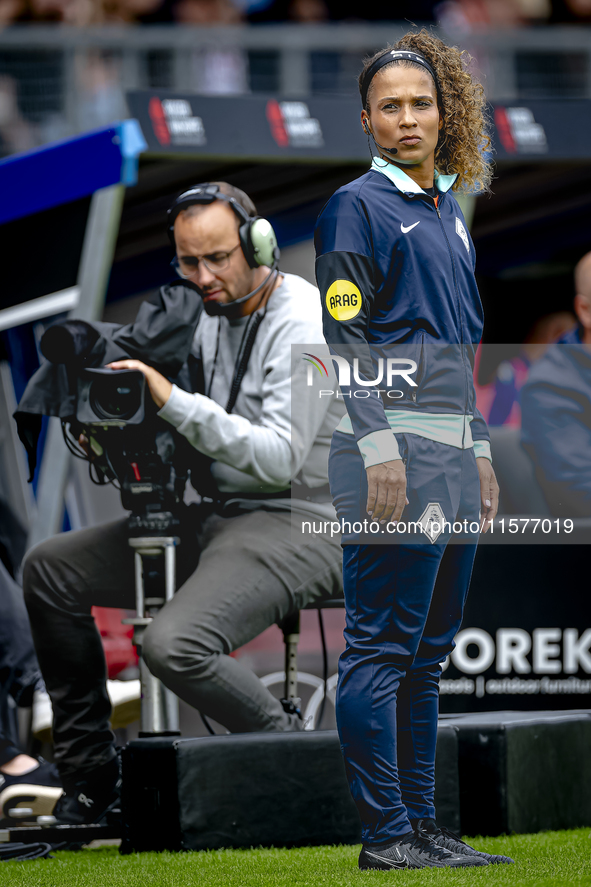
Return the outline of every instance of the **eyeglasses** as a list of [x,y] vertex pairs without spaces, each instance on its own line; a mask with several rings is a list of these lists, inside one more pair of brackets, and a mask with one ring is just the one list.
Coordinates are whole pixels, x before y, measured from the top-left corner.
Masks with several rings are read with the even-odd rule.
[[231,256],[240,246],[239,242],[234,248],[226,252],[218,252],[202,256],[184,256],[180,258],[176,255],[170,264],[178,275],[183,278],[190,278],[196,275],[201,261],[210,272],[215,273],[223,271],[227,269],[229,265]]

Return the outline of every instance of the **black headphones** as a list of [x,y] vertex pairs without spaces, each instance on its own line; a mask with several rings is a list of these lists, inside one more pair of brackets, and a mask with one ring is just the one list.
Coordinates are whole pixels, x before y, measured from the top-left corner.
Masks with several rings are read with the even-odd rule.
[[174,233],[174,222],[180,212],[195,204],[208,205],[218,200],[228,203],[240,221],[239,234],[241,248],[249,267],[254,269],[260,266],[276,267],[279,260],[280,254],[275,233],[270,223],[260,216],[252,216],[232,197],[222,192],[217,184],[201,183],[180,194],[167,212],[167,225],[168,235],[172,245],[176,248]]

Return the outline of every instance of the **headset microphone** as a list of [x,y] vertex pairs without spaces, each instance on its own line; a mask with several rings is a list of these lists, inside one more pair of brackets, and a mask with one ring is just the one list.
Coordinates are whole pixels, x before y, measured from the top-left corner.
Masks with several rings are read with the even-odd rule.
[[[273,274],[276,274],[278,270],[277,265],[277,261],[275,261],[269,273],[258,287],[244,296],[227,303],[220,303],[215,300],[207,301],[205,309],[206,313],[212,316],[225,316],[234,314],[234,307],[244,303],[262,290],[269,281]],[[193,284],[198,291],[202,298],[208,295],[204,292],[200,288]]]
[[375,141],[375,137],[374,136],[374,141],[375,143],[381,150],[391,154],[397,154],[398,150],[395,148],[387,148],[381,145]]
[[366,120],[364,122],[364,128],[367,135],[372,137],[377,147],[386,152],[392,154],[397,154],[398,150],[395,148],[387,148],[378,143],[375,138],[374,134],[369,131]]

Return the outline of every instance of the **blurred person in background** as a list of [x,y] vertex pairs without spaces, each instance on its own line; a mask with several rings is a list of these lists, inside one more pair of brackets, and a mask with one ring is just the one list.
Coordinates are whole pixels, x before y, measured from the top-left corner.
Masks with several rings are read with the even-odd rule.
[[291,0],[288,7],[288,17],[290,21],[310,24],[327,22],[329,18],[329,10],[325,0]]
[[552,11],[549,20],[551,24],[587,24],[591,23],[591,0],[552,0]]
[[127,115],[127,107],[123,90],[120,60],[107,53],[90,49],[85,53],[77,56],[75,60],[76,77],[82,98],[77,107],[77,119],[80,130],[90,130],[95,127],[109,125],[113,120],[124,119]]
[[[171,20],[170,9],[166,7],[162,0],[95,0],[96,6],[96,20],[103,24],[138,24],[167,22]],[[163,15],[164,8],[168,9],[167,14]]]
[[[190,60],[192,86],[198,93],[207,95],[222,94],[242,94],[249,91],[248,82],[248,58],[246,52],[238,46],[221,45],[212,39],[212,46],[191,52]],[[196,26],[226,26],[240,24],[244,18],[242,11],[230,0],[175,0],[173,7],[173,20],[180,24]]]
[[13,23],[56,24],[65,24],[80,27],[84,27],[101,22],[101,3],[97,0],[23,0],[18,14],[15,18]]
[[37,144],[35,129],[25,120],[19,109],[17,99],[17,82],[9,76],[0,75],[0,156],[28,150]]
[[174,0],[0,0],[0,25],[14,23],[65,24],[78,27],[86,27],[96,25],[113,24],[117,25],[170,22],[172,18],[171,6]]
[[402,21],[410,19],[415,22],[430,22],[436,20],[434,11],[440,0],[392,0],[392,2],[375,2],[362,8],[352,0],[273,0],[273,2],[263,2],[253,3],[247,8],[248,20],[252,23],[290,21],[302,23],[311,23],[328,21]]
[[[571,329],[577,318],[570,312],[562,311],[543,316],[534,323],[521,346],[480,346],[475,366],[475,378],[492,379],[481,384],[475,383],[479,407],[488,425],[499,426],[504,425],[516,427],[521,426],[520,392],[527,379],[530,367],[543,356],[549,344],[556,342],[566,331]],[[484,363],[488,357],[495,362],[495,369],[487,369]],[[507,355],[496,364],[503,350]]]
[[205,25],[232,25],[240,23],[243,19],[240,9],[230,0],[177,0],[174,5],[174,20],[182,24]]
[[6,502],[0,498],[0,820],[7,818],[10,810],[22,804],[23,796],[27,798],[26,806],[33,810],[33,815],[49,813],[62,791],[59,775],[55,766],[23,752],[18,736],[17,707],[32,707],[35,691],[42,689],[43,683],[33,644],[30,627],[21,589],[16,579],[26,544],[26,532]]
[[436,15],[439,23],[446,31],[464,33],[495,28],[515,28],[528,24],[546,20],[550,13],[550,0],[444,0],[436,6]]
[[24,0],[0,0],[0,29],[14,22],[18,16],[22,11],[24,7]]
[[576,266],[574,309],[579,323],[560,338],[559,342],[549,347],[544,355],[532,368],[521,394],[522,424],[522,444],[534,462],[536,474],[552,514],[565,519],[591,516],[591,252],[585,255]]

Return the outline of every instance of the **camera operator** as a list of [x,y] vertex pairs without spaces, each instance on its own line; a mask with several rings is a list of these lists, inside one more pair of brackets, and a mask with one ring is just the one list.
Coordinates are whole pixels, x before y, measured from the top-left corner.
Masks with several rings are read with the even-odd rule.
[[[142,360],[118,360],[109,366],[141,370],[160,416],[185,437],[200,455],[209,459],[213,494],[200,505],[196,537],[184,532],[178,554],[176,595],[158,614],[144,635],[143,652],[150,670],[182,699],[234,732],[302,730],[301,716],[273,697],[257,677],[229,654],[293,611],[315,600],[342,593],[340,538],[301,532],[291,513],[334,517],[326,478],[330,437],[342,411],[334,398],[320,397],[314,388],[303,386],[297,424],[292,435],[291,388],[293,372],[304,374],[308,364],[291,356],[291,344],[324,342],[317,289],[298,276],[277,271],[277,250],[264,266],[253,261],[253,253],[268,250],[270,225],[259,218],[248,195],[225,183],[204,183],[177,198],[169,214],[169,232],[176,246],[175,268],[189,297],[203,301],[186,370],[195,381],[189,394]],[[95,822],[117,803],[119,770],[109,722],[110,706],[105,687],[104,658],[90,606],[134,607],[133,559],[125,522],[120,521],[85,530],[65,533],[38,545],[29,553],[24,570],[24,587],[39,661],[53,705],[55,757],[66,789],[54,812],[59,822]]]

